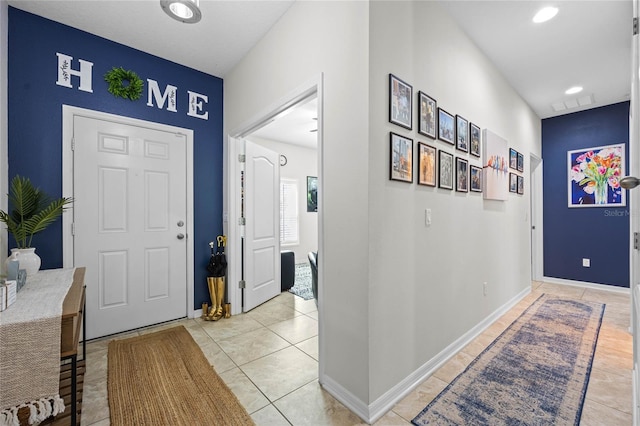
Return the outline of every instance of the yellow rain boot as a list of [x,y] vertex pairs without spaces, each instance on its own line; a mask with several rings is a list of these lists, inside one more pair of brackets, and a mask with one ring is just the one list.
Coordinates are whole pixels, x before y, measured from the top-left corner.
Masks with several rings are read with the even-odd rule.
[[218,320],[224,316],[224,308],[223,310],[224,302],[224,296],[225,286],[224,277],[216,277],[215,280],[216,295],[218,302],[216,312],[213,318],[214,322]]
[[207,277],[208,288],[211,300],[211,306],[204,320],[213,320],[214,315],[218,307],[216,293],[216,284],[215,280],[218,278],[212,277]]

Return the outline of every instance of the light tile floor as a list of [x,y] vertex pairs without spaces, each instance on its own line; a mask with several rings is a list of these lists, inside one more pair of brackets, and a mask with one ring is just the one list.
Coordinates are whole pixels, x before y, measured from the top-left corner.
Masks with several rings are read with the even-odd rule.
[[[258,425],[363,425],[362,421],[321,388],[317,379],[318,363],[317,310],[313,300],[306,301],[288,292],[284,293],[248,313],[215,322],[207,322],[200,319],[181,320],[87,343],[87,370],[84,387],[82,425],[109,426],[109,414],[107,396],[107,347],[109,339],[130,337],[181,324],[188,329],[214,368],[225,381]],[[375,424],[380,426],[393,425],[410,425],[411,420],[494,339],[542,293],[563,295],[578,299],[607,303],[582,416],[581,425],[632,425],[631,377],[632,365],[632,338],[629,332],[630,302],[628,295],[597,290],[540,283],[532,283],[532,292],[421,384]]]

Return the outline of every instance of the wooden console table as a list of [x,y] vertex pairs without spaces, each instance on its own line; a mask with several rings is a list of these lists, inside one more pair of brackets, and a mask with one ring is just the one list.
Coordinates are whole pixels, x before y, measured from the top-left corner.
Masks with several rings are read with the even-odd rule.
[[[63,302],[63,307],[61,319],[60,354],[61,361],[69,360],[71,368],[70,377],[71,382],[70,399],[70,406],[65,407],[65,412],[46,420],[41,424],[59,424],[58,419],[64,420],[59,423],[75,426],[79,423],[77,417],[78,408],[78,362],[84,360],[86,356],[86,327],[83,323],[85,318],[86,299],[85,290],[85,267],[78,267],[74,272],[73,281]],[[21,425],[28,425],[29,409],[25,407],[18,412],[19,421]],[[78,359],[79,354],[78,349],[81,329],[83,330],[82,349],[82,359]],[[70,414],[70,424],[67,419]]]
[[86,356],[86,322],[84,325],[86,301],[85,283],[85,267],[80,267],[75,269],[72,285],[63,302],[63,311],[61,321],[61,360],[71,359],[71,425],[77,425],[77,379],[78,347],[80,332],[81,328],[83,330],[82,349],[82,356],[84,360]]

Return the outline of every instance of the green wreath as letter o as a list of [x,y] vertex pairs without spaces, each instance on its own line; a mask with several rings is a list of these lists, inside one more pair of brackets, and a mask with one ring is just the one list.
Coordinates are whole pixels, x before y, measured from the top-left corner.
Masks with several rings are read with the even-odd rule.
[[[107,72],[104,77],[105,81],[109,83],[108,91],[115,96],[132,100],[136,100],[140,98],[143,89],[144,83],[135,72],[125,70],[121,67],[117,68],[114,67],[111,71]],[[126,81],[129,84],[122,84]]]

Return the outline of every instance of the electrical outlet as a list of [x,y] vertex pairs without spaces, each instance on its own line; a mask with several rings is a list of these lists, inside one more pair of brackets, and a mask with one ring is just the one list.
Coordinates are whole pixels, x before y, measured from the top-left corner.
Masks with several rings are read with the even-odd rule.
[[483,295],[486,296],[487,294],[487,282],[483,282]]
[[590,266],[590,259],[587,258],[583,258],[582,261],[582,266],[585,267],[589,268]]
[[431,225],[432,219],[431,213],[431,209],[425,209],[425,226],[429,227]]

